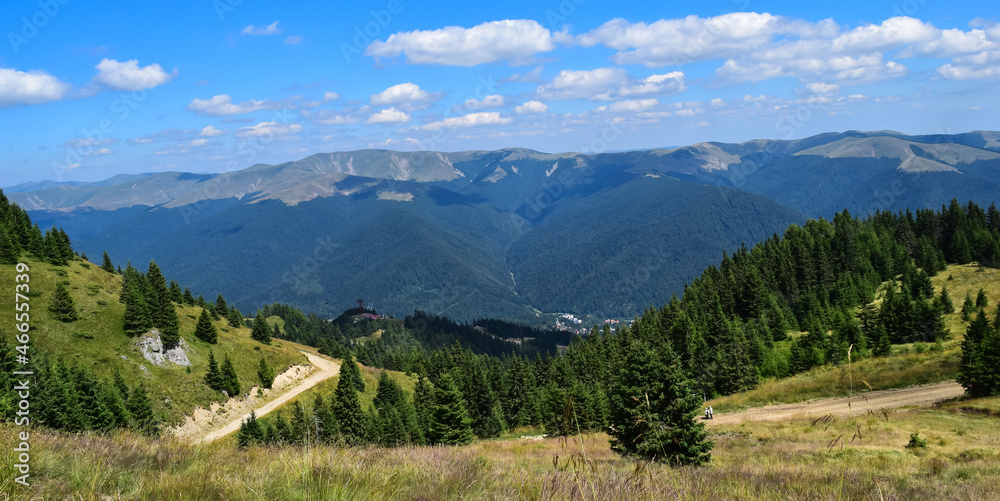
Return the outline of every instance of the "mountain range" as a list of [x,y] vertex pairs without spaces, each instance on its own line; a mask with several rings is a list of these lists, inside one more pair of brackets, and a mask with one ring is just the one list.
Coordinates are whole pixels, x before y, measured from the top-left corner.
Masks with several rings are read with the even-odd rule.
[[1000,193],[1000,132],[977,131],[962,134],[912,136],[890,131],[846,131],[793,140],[755,140],[737,144],[710,142],[675,148],[595,154],[545,153],[517,148],[488,151],[441,152],[370,150],[316,154],[297,161],[217,174],[165,172],[120,176],[96,183],[34,183],[3,188],[10,199],[25,208],[42,227],[62,226],[77,247],[94,258],[106,250],[117,263],[143,265],[154,259],[167,274],[211,299],[219,291],[246,310],[278,300],[321,315],[334,316],[361,296],[378,310],[401,315],[419,309],[463,320],[491,316],[536,323],[554,313],[571,313],[585,318],[630,317],[652,305],[659,305],[727,251],[765,239],[809,218],[830,217],[842,210],[864,215],[880,210],[939,208],[954,197],[988,206]]

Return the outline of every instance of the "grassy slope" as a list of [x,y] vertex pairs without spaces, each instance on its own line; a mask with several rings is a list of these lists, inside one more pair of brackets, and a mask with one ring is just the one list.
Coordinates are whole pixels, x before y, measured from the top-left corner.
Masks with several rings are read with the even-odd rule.
[[961,318],[960,310],[967,290],[974,298],[981,287],[985,290],[992,306],[987,310],[991,315],[996,312],[995,306],[1000,299],[1000,270],[985,268],[981,270],[977,265],[954,265],[931,279],[937,294],[946,285],[955,305],[955,312],[945,316],[945,321],[952,334],[951,339],[943,343],[943,350],[937,352],[928,350],[923,353],[916,353],[912,344],[894,346],[894,354],[889,357],[864,359],[848,365],[824,366],[784,379],[766,381],[753,391],[731,395],[712,400],[708,403],[724,411],[778,403],[791,403],[826,397],[847,396],[852,378],[855,392],[867,389],[865,382],[874,390],[902,387],[954,379],[957,375],[961,351],[960,347],[967,325]]
[[[261,354],[280,372],[290,365],[306,362],[299,350],[306,347],[278,339],[268,347],[249,339],[249,328],[230,328],[224,320],[215,323],[219,333],[219,344],[212,345],[196,339],[193,335],[200,307],[177,306],[181,337],[190,345],[187,354],[192,363],[190,374],[183,367],[174,365],[158,367],[143,358],[133,339],[122,332],[123,305],[118,300],[121,283],[121,276],[107,273],[95,265],[75,260],[64,268],[26,259],[29,266],[31,291],[39,296],[31,297],[31,337],[35,346],[51,354],[60,354],[69,359],[92,365],[93,369],[99,376],[108,378],[117,368],[132,386],[142,381],[150,392],[158,411],[162,411],[169,422],[176,422],[197,405],[205,406],[224,397],[203,384],[210,349],[214,351],[220,364],[227,353],[231,357],[245,391],[259,382],[256,374]],[[59,322],[49,314],[48,304],[58,281],[69,281],[68,289],[81,313],[80,320],[70,323]],[[14,266],[0,264],[0,290],[12,296],[14,288]],[[14,301],[2,301],[0,305],[0,318],[14,319]],[[4,325],[0,327],[13,345],[13,325]]]
[[[996,418],[928,409],[908,412],[896,411],[885,418],[842,419],[814,426],[806,419],[715,428],[710,432],[715,444],[711,466],[700,468],[675,468],[620,458],[609,449],[607,436],[601,433],[561,439],[484,441],[461,447],[436,447],[339,449],[327,447],[252,448],[240,451],[233,442],[223,441],[207,445],[191,445],[165,439],[156,442],[125,432],[110,438],[32,433],[32,489],[15,488],[9,462],[0,468],[0,490],[13,493],[13,499],[78,497],[85,499],[109,496],[118,499],[367,499],[390,500],[435,499],[579,499],[592,500],[729,499],[992,499],[1000,469],[1000,437],[995,432]],[[15,445],[14,428],[1,426],[0,449],[11,450]],[[904,447],[913,431],[929,441],[926,450],[912,451]]]

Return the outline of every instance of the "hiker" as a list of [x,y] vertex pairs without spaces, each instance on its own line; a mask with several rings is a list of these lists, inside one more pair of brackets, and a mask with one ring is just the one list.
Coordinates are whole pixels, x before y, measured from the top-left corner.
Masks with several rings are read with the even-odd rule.
[[714,412],[712,406],[709,406],[708,411],[709,420],[710,419],[714,419]]
[[705,409],[705,418],[706,420],[710,419],[709,416],[709,409],[707,406]]

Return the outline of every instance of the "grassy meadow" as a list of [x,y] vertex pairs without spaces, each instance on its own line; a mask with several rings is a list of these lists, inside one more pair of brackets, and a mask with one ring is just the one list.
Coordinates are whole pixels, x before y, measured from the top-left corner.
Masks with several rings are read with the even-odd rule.
[[[881,417],[861,417],[814,422],[807,419],[713,427],[709,436],[716,442],[710,466],[678,468],[621,458],[611,451],[604,433],[565,438],[486,440],[461,447],[361,448],[299,447],[238,449],[231,440],[196,446],[165,439],[153,440],[125,432],[110,437],[58,435],[40,431],[32,435],[32,488],[15,486],[9,459],[0,473],[0,490],[14,499],[144,499],[209,500],[292,499],[357,500],[520,499],[534,500],[791,499],[870,499],[874,500],[991,499],[1000,470],[1000,433],[996,433],[997,418],[944,405],[939,408],[895,411]],[[0,449],[10,451],[15,445],[14,427],[0,426]],[[906,449],[911,432],[927,440],[926,448]],[[1000,399],[983,399],[975,406],[1000,409]],[[521,430],[526,434],[538,434],[538,430]]]

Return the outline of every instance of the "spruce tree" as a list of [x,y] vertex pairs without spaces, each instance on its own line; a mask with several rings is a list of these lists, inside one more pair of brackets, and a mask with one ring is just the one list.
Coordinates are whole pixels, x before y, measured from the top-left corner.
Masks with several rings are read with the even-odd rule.
[[235,306],[232,306],[228,311],[227,318],[227,322],[230,327],[237,328],[242,327],[244,323],[243,316]]
[[701,400],[692,390],[691,383],[680,369],[676,359],[668,352],[666,358],[643,341],[636,341],[627,346],[623,365],[618,374],[616,387],[611,399],[611,447],[616,453],[677,465],[701,465],[710,461],[712,444],[706,437],[705,424],[695,419],[701,409]]
[[75,303],[61,280],[57,284],[55,292],[50,303],[49,310],[55,318],[63,322],[73,322],[79,318]]
[[263,430],[255,415],[255,411],[251,410],[249,417],[241,423],[240,429],[237,435],[238,443],[239,447],[244,448],[263,442],[264,437]]
[[348,352],[342,360],[340,371],[340,378],[345,379],[353,386],[355,390],[364,392],[365,388],[365,385],[356,362],[350,352]]
[[971,292],[967,292],[963,303],[962,310],[962,319],[966,321],[971,321],[971,315],[976,312],[976,307],[971,295]]
[[270,389],[275,378],[275,371],[268,363],[265,357],[262,356],[260,360],[259,368],[257,373],[263,387]]
[[271,334],[264,316],[263,311],[259,310],[254,320],[251,334],[251,338],[264,344],[270,344],[271,338]]
[[218,332],[212,323],[208,313],[205,309],[202,309],[194,333],[195,337],[211,344],[217,343]]
[[227,354],[221,367],[222,384],[224,389],[231,398],[239,396],[241,393],[242,388],[237,374],[228,354]]
[[465,408],[464,400],[451,375],[446,373],[441,375],[435,390],[428,436],[431,443],[449,445],[462,445],[470,443],[473,439],[472,422]]
[[205,384],[210,388],[217,391],[221,391],[225,387],[224,380],[222,373],[212,351],[210,350],[208,362],[209,367],[204,379]]
[[988,306],[988,299],[986,293],[984,289],[980,288],[977,294],[975,306],[980,309],[986,309]]
[[366,418],[360,404],[355,386],[341,372],[331,405],[332,414],[338,426],[338,434],[347,444],[358,445],[364,442],[364,438],[367,434],[366,425]]
[[229,310],[226,302],[221,292],[217,297],[215,305],[216,305],[216,311],[221,315],[228,313]]
[[132,418],[132,426],[134,430],[138,431],[150,436],[155,436],[159,434],[158,423],[152,409],[152,404],[148,396],[144,385],[140,384],[130,392],[130,396],[127,404],[128,410]]
[[106,272],[114,274],[115,272],[115,268],[106,250],[105,252],[104,250],[103,255],[101,268]]
[[939,298],[939,303],[941,307],[942,313],[947,314],[954,313],[954,304],[949,292],[947,286],[943,286]]
[[122,294],[125,304],[125,310],[123,318],[124,329],[125,333],[131,336],[136,336],[144,333],[152,327],[152,320],[143,294],[140,289],[141,285],[138,280],[132,279],[125,282],[124,290]]
[[164,348],[169,349],[178,345],[180,341],[179,326],[179,322],[176,311],[172,303],[169,300],[161,313],[161,324],[160,328],[161,340]]
[[190,290],[185,286],[182,298],[184,304],[191,306],[195,305],[195,300]]
[[17,238],[10,233],[0,224],[0,264],[8,264],[13,265],[18,263],[20,258],[21,250],[20,244],[17,242]]
[[958,381],[965,389],[967,395],[974,398],[1000,395],[1000,373],[997,369],[1000,365],[1000,337],[997,330],[990,325],[985,314],[981,310],[976,318],[969,326],[961,346],[962,350],[960,362]]
[[177,282],[173,280],[171,280],[169,288],[169,293],[171,301],[175,303],[182,304],[183,302],[183,294]]

